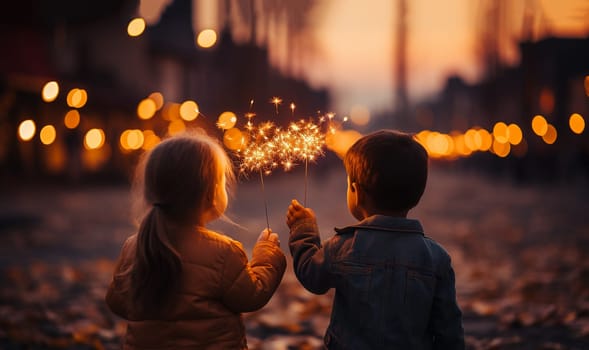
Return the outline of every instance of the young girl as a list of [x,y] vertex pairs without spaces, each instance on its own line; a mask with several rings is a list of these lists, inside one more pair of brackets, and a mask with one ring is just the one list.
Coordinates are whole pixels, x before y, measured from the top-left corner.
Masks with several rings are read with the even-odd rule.
[[149,210],[142,220],[138,233],[128,238],[124,244],[106,298],[107,304],[114,313],[129,321],[123,349],[248,349],[241,313],[259,309],[267,303],[277,288],[285,271],[286,259],[280,248],[277,234],[264,229],[253,249],[252,259],[249,263],[240,243],[228,237],[206,229],[205,225],[223,214],[227,206],[228,197],[226,187],[234,179],[230,161],[223,149],[217,142],[203,134],[186,134],[165,140],[148,153],[144,168],[138,167],[143,196]]

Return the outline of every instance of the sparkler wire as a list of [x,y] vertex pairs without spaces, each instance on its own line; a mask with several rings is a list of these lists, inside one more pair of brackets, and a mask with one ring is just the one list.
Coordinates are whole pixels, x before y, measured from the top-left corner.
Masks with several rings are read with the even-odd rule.
[[305,180],[304,199],[304,207],[307,207],[307,196],[308,178],[308,158],[305,158]]
[[265,189],[263,177],[263,173],[261,169],[259,169],[260,178],[262,191],[264,204],[265,212],[266,219],[267,225],[268,230],[270,231],[269,221],[268,212],[267,202],[265,193]]

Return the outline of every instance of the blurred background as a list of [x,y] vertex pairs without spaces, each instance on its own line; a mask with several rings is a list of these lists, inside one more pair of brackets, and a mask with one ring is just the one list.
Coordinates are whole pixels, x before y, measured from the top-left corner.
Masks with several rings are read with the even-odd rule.
[[[265,223],[263,201],[267,202],[270,225],[281,234],[284,251],[288,233],[282,217],[291,198],[306,196],[318,214],[323,238],[331,236],[333,227],[353,223],[345,204],[345,173],[339,159],[358,137],[383,127],[410,131],[426,147],[431,159],[430,179],[424,199],[411,215],[423,221],[427,233],[447,247],[455,262],[459,302],[463,308],[469,349],[580,349],[589,347],[589,225],[586,219],[589,172],[589,136],[586,126],[589,110],[589,3],[585,0],[449,0],[445,1],[371,0],[149,0],[57,1],[27,0],[0,4],[0,271],[0,347],[8,349],[85,348],[117,348],[125,325],[108,311],[102,300],[121,242],[134,231],[129,187],[138,157],[168,136],[190,129],[202,129],[221,140],[231,155],[240,147],[248,119],[256,123],[270,121],[281,128],[296,120],[329,118],[337,126],[326,140],[325,154],[310,164],[307,177],[301,163],[288,172],[277,170],[265,176],[263,189],[257,176],[242,176],[227,214],[240,226],[221,221],[216,228],[243,242],[248,252]],[[311,296],[298,285],[290,270],[269,307],[245,317],[251,349],[317,348],[329,317],[330,296]]]
[[[474,1],[454,0],[441,2],[373,1],[361,5],[354,1],[149,1],[21,1],[2,10],[0,45],[5,49],[0,61],[0,158],[3,176],[79,179],[83,177],[125,177],[135,155],[157,143],[164,136],[197,126],[222,135],[214,126],[222,112],[234,113],[239,129],[245,113],[256,112],[258,121],[271,120],[279,123],[328,112],[351,119],[345,127],[361,132],[387,127],[417,133],[434,158],[472,164],[489,171],[506,169],[523,180],[540,177],[552,180],[587,175],[589,147],[585,131],[588,103],[588,5],[586,1]],[[273,97],[280,97],[281,105],[269,103]]]

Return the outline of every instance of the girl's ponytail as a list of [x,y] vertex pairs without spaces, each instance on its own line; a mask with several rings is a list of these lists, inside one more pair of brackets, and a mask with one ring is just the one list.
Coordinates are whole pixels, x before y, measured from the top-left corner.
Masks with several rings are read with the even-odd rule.
[[178,290],[182,265],[180,254],[173,246],[172,240],[202,224],[204,215],[213,209],[217,188],[224,176],[229,183],[233,178],[230,160],[217,142],[202,133],[188,134],[178,135],[163,141],[150,151],[145,154],[137,170],[137,179],[134,185],[134,192],[141,196],[141,209],[147,209],[147,213],[141,215],[140,225],[137,236],[136,257],[132,270],[131,296],[136,307],[144,312],[163,310],[167,302],[171,301],[173,293]]
[[164,210],[160,204],[155,204],[147,214],[141,223],[138,233],[135,264],[133,270],[132,296],[135,303],[142,310],[161,310],[170,300],[173,293],[178,287],[179,276],[181,271],[181,263],[179,255],[170,242],[166,230]]

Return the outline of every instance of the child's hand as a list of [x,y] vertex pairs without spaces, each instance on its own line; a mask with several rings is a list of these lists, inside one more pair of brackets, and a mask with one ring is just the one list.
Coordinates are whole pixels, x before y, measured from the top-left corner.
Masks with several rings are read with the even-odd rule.
[[293,199],[289,205],[286,217],[287,218],[286,222],[289,227],[290,228],[296,221],[304,219],[311,219],[315,220],[315,215],[312,209],[303,207],[296,199]]
[[272,232],[271,230],[267,228],[262,231],[258,239],[258,242],[263,241],[268,241],[272,243],[274,243],[279,246],[280,244],[279,238],[277,233]]

